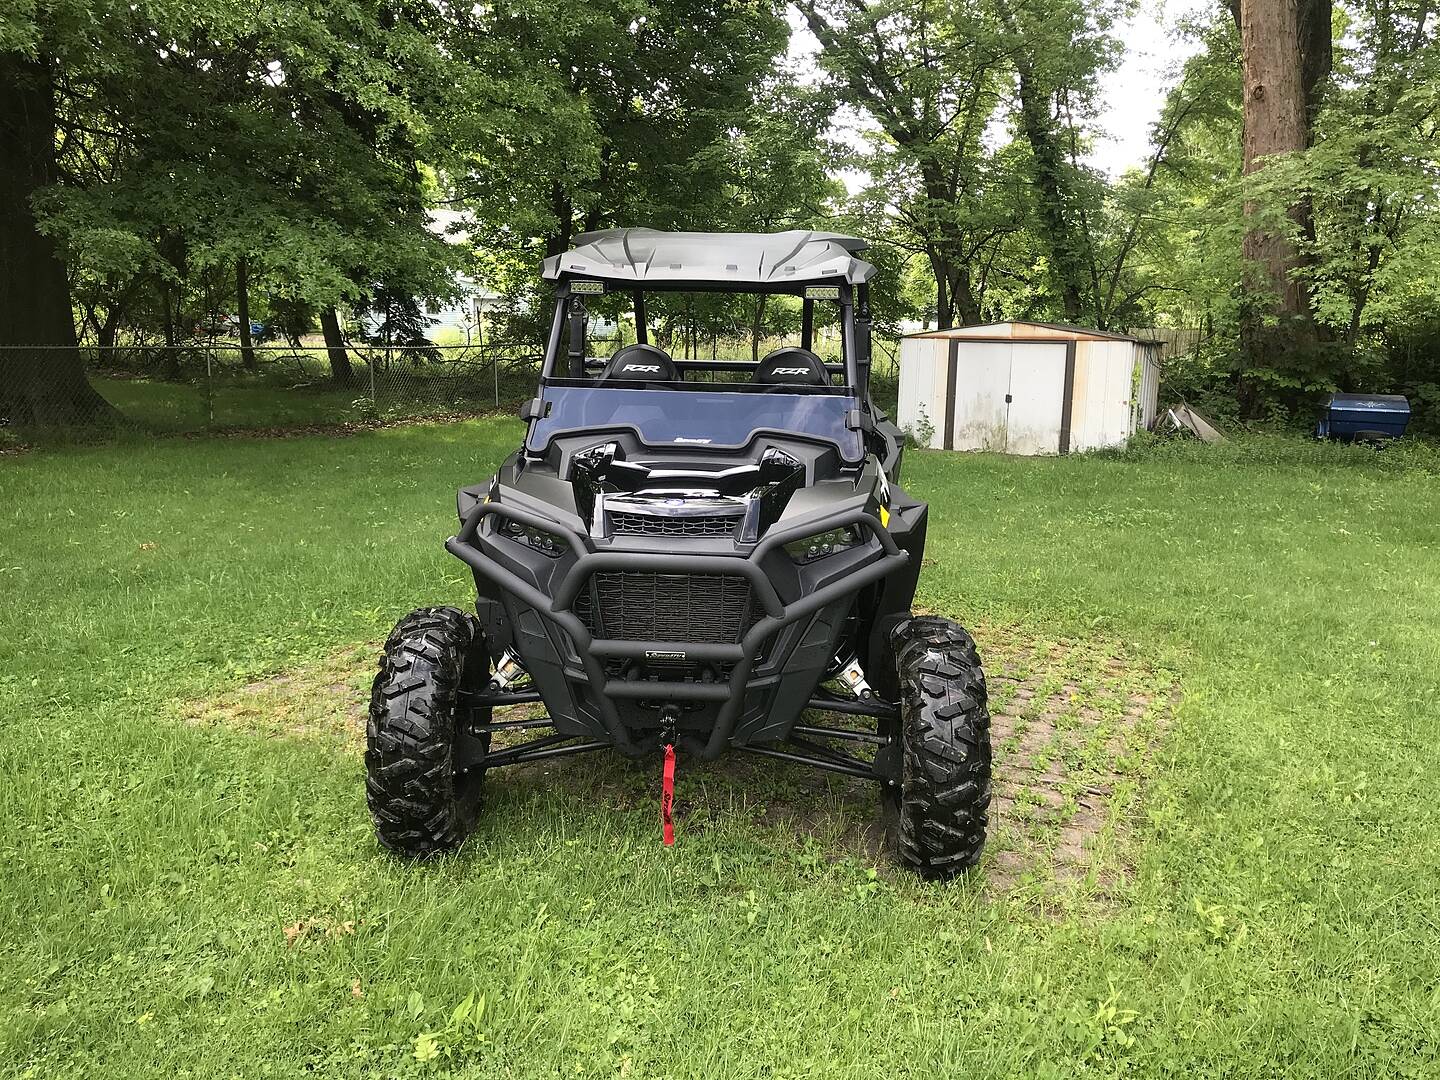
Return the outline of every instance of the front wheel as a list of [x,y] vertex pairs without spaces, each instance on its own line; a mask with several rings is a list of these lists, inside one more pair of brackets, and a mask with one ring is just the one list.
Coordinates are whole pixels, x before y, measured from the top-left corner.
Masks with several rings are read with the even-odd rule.
[[898,625],[891,636],[900,686],[901,785],[887,792],[896,822],[899,861],[927,878],[944,880],[978,863],[986,836],[991,789],[990,722],[983,669],[972,638],[960,625],[941,618],[917,616]]
[[483,687],[489,671],[482,633],[475,617],[453,607],[420,608],[400,620],[386,642],[371,694],[365,759],[367,800],[381,845],[399,855],[418,857],[456,849],[472,830],[478,813],[489,735],[475,735],[470,729],[475,720],[486,721],[460,702],[461,691]]

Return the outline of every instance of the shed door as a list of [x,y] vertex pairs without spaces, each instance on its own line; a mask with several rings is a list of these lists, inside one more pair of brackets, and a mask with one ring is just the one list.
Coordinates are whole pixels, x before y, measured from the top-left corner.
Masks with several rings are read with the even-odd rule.
[[950,343],[955,347],[955,375],[949,448],[959,450],[984,450],[1005,451],[1007,440],[1007,396],[1010,386],[1013,346],[1010,342],[968,342],[961,339]]
[[960,450],[988,450],[1027,455],[1060,453],[1066,342],[986,342],[958,340],[951,343],[956,346],[954,404],[949,448]]
[[1063,342],[1047,343],[1016,343],[1012,348],[1009,379],[1006,452],[1020,455],[1059,454],[1064,407],[1063,392],[1067,345]]

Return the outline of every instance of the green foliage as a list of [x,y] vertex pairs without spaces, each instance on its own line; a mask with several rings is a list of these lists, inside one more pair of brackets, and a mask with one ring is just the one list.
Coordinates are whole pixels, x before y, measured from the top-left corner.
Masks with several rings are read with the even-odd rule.
[[[555,6],[493,13],[481,44],[495,38],[517,42],[511,57],[546,95],[547,107],[516,118],[502,135],[477,128],[465,133],[471,156],[447,181],[474,221],[479,276],[507,295],[507,334],[541,337],[547,306],[535,280],[541,257],[564,250],[581,231],[619,225],[702,230],[767,231],[817,226],[833,215],[843,189],[828,173],[833,163],[823,135],[834,107],[827,97],[798,85],[782,68],[789,33],[781,5],[733,0],[662,2]],[[755,302],[715,298],[698,303],[655,297],[650,308],[663,340],[751,335],[755,330]],[[777,305],[760,312],[759,336],[778,333]]]
[[[545,108],[519,111],[499,131],[476,125],[465,132],[469,159],[452,180],[457,193],[477,216],[478,232],[491,258],[506,252],[531,272],[538,256],[564,250],[576,233],[616,223],[645,224],[655,228],[716,227],[725,219],[736,159],[723,148],[740,131],[749,136],[735,154],[754,153],[761,89],[787,44],[788,31],[779,5],[728,0],[605,0],[592,4],[535,3],[490,11],[479,16],[485,32],[467,42],[472,67],[488,68],[495,42],[505,42],[515,77],[529,82],[528,96],[542,100]],[[786,117],[773,117],[770,125],[784,125]],[[783,213],[796,213],[793,201]]]
[[875,125],[862,151],[852,152],[850,164],[868,177],[858,208],[866,231],[889,246],[926,261],[932,274],[932,297],[923,305],[940,321],[974,321],[980,317],[995,260],[1023,223],[1027,198],[1010,153],[994,151],[986,142],[987,129],[1003,98],[1008,72],[1006,35],[992,4],[935,7],[905,0],[872,5],[818,2],[797,5],[822,49],[819,60],[840,99]]
[[1154,156],[1139,173],[1112,184],[1083,163],[1099,117],[1095,97],[1098,76],[1115,66],[1121,51],[1112,29],[1120,9],[1113,5],[1001,1],[939,6],[905,0],[859,5],[818,0],[797,5],[822,47],[820,61],[838,98],[869,120],[864,149],[851,153],[850,164],[868,178],[857,208],[863,231],[926,267],[928,285],[913,277],[900,290],[909,313],[945,324],[1007,318],[1063,319],[1111,329],[1150,321],[1156,293],[1167,287],[1155,276],[1168,208],[1158,178],[1194,105],[1172,108],[1158,125]]
[[1315,145],[1307,151],[1266,170],[1265,196],[1274,204],[1286,192],[1298,192],[1314,211],[1314,230],[1293,237],[1305,260],[1300,274],[1310,288],[1315,317],[1326,333],[1317,363],[1316,381],[1321,389],[1395,388],[1414,394],[1422,407],[1434,404],[1440,357],[1434,349],[1436,313],[1440,302],[1440,120],[1440,34],[1427,4],[1362,3],[1353,6],[1349,33],[1337,51],[1337,73],[1317,122]]
[[163,325],[171,341],[208,313],[233,309],[235,262],[245,256],[259,285],[292,319],[297,310],[362,300],[381,287],[430,298],[450,293],[452,249],[427,228],[421,162],[448,158],[454,98],[473,80],[449,55],[449,40],[465,28],[442,9],[378,1],[338,6],[327,1],[255,5],[213,0],[200,6],[43,3],[33,10],[20,28],[31,49],[54,65],[57,84],[61,184],[37,196],[45,228],[63,242],[87,319],[98,327],[118,315],[129,325]]
[[[1440,298],[1435,251],[1440,232],[1436,113],[1440,103],[1440,40],[1427,4],[1354,1],[1339,6],[1334,66],[1307,151],[1271,161],[1242,186],[1238,179],[1240,110],[1234,23],[1226,14],[1199,28],[1205,47],[1171,96],[1167,111],[1190,110],[1158,187],[1169,224],[1160,235],[1154,280],[1166,290],[1156,303],[1159,316],[1179,325],[1205,325],[1215,344],[1171,368],[1171,383],[1198,396],[1231,397],[1241,372],[1266,394],[1260,410],[1296,408],[1304,420],[1316,396],[1335,389],[1403,392],[1412,398],[1419,430],[1440,423],[1440,338],[1434,313]],[[1245,307],[1258,299],[1241,288],[1240,240],[1247,225],[1246,201],[1253,221],[1287,234],[1300,257],[1297,276],[1306,284],[1320,339],[1311,347],[1259,363],[1242,359],[1234,341]],[[1298,204],[1309,209],[1311,224],[1303,227],[1289,211]]]

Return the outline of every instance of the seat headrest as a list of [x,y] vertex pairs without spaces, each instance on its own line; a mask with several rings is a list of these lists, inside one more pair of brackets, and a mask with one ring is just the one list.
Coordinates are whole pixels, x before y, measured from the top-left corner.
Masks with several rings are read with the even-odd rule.
[[636,343],[622,348],[615,353],[606,365],[599,377],[603,380],[630,381],[678,381],[679,374],[675,364],[665,351],[654,345]]
[[762,384],[795,384],[821,386],[830,384],[829,375],[823,363],[816,354],[806,349],[795,347],[785,347],[771,351],[760,362],[758,366],[755,381]]

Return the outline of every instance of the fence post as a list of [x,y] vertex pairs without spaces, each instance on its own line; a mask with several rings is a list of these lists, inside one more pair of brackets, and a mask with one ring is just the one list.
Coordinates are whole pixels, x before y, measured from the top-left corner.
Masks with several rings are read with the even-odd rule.
[[206,348],[206,390],[207,428],[213,428],[215,420],[214,409],[213,364],[213,345]]
[[492,358],[492,365],[494,380],[494,403],[497,409],[500,403],[498,372],[499,368],[499,354],[495,353]]
[[372,408],[377,418],[379,414],[378,397],[376,386],[375,365],[375,360],[372,352],[367,358],[367,364],[372,402]]

